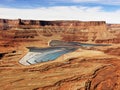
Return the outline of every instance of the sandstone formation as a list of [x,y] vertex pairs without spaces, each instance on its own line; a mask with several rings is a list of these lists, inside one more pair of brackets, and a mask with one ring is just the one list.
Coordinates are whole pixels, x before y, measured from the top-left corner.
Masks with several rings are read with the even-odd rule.
[[[115,55],[112,56],[108,54],[106,54],[100,51],[92,50],[86,50],[78,49],[77,51],[70,53],[64,55],[57,59],[57,60],[39,64],[26,67],[19,64],[17,62],[22,55],[22,53],[18,52],[11,52],[4,57],[2,63],[1,61],[0,70],[0,87],[1,90],[7,89],[12,90],[38,90],[85,90],[119,90],[120,88],[120,82],[119,84],[120,78],[119,79],[120,73],[120,68],[119,70],[120,64],[119,66],[120,61],[120,57],[114,56]],[[9,61],[8,59],[9,57]]]
[[[0,78],[0,90],[120,90],[120,64],[119,66],[120,60],[120,25],[118,24],[107,24],[103,21],[90,21],[86,22],[80,21],[52,21],[30,20],[25,20],[17,19],[19,20],[0,19]],[[80,48],[75,51],[71,53],[66,54],[60,57],[53,61],[46,62],[34,65],[28,66],[24,66],[19,63],[19,61],[28,51],[29,50],[25,47],[48,47],[48,43],[52,40],[58,40],[87,43],[98,43],[111,44],[111,46],[106,46],[86,48]]]
[[[107,24],[103,21],[90,21],[86,22],[80,21],[49,21],[31,20],[20,20],[22,19],[14,20],[4,19],[0,19],[0,30],[4,30],[4,32],[8,34],[6,35],[1,33],[4,33],[0,31],[0,33],[3,37],[4,39],[6,36],[6,39],[11,38],[14,40],[18,40],[19,42],[19,39],[23,41],[29,40],[27,41],[34,40],[38,40],[39,37],[39,39],[42,38],[38,36],[49,37],[54,36],[56,34],[60,37],[62,38],[59,38],[65,41],[70,41],[85,42],[102,43],[120,43],[120,26],[118,25]],[[113,28],[116,26],[118,28]],[[11,30],[9,31],[5,31],[6,30]],[[24,32],[24,36],[23,34]],[[1,36],[0,38],[2,38]]]

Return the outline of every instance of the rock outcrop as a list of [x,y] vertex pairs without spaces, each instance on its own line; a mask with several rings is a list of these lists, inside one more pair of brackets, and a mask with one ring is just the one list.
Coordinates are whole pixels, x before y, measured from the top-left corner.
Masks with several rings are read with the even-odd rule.
[[[0,90],[120,90],[120,34],[120,25],[112,24],[107,24],[103,21],[81,22],[83,21],[51,21],[29,20],[22,20],[20,19],[16,20],[0,19],[0,78]],[[48,42],[52,41],[50,40],[54,40],[73,41],[77,42],[104,43],[109,43],[113,45],[109,46],[106,46],[86,48],[80,48],[77,50],[71,53],[66,54],[60,57],[55,60],[42,63],[34,65],[28,66],[27,67],[20,64],[19,61],[28,51],[29,50],[25,47],[48,47]]]
[[[90,21],[86,22],[80,21],[50,21],[32,20],[20,20],[22,19],[14,20],[4,19],[0,19],[0,29],[3,30],[11,30],[7,32],[7,35],[5,34],[2,35],[4,39],[6,36],[7,40],[9,37],[19,41],[19,39],[23,41],[32,40],[36,40],[36,37],[40,39],[41,37],[38,36],[50,37],[55,35],[55,34],[59,36],[62,40],[67,41],[87,42],[102,43],[118,43],[120,42],[119,39],[120,33],[118,30],[117,33],[113,25],[108,25],[104,22],[106,21]],[[116,33],[113,33],[113,29],[115,30]],[[119,28],[118,26],[120,25],[117,25],[117,29]]]
[[[17,63],[17,60],[21,57],[21,53],[17,52],[11,52],[7,54],[4,56],[3,61],[0,62],[0,77],[1,75],[0,88],[2,90],[6,89],[13,90],[15,89],[20,90],[111,90],[119,90],[120,88],[120,82],[119,84],[120,78],[119,79],[120,73],[120,67],[119,62],[120,64],[120,58],[115,55],[111,56],[100,51],[90,50],[86,50],[78,49],[77,51],[70,53],[67,54],[61,57],[54,61],[43,63],[40,64],[27,67],[21,65]],[[116,52],[120,52],[116,50]],[[14,60],[12,59],[13,57],[14,59]]]

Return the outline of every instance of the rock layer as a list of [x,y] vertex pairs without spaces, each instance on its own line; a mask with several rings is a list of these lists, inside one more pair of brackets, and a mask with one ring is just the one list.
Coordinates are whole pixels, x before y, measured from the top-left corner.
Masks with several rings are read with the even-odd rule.
[[[58,35],[59,39],[61,39],[65,41],[69,41],[86,42],[103,43],[120,43],[120,32],[119,28],[120,29],[119,25],[117,25],[106,24],[105,21],[90,21],[86,22],[82,21],[50,21],[32,20],[20,20],[22,19],[14,20],[4,19],[0,19],[0,29],[3,30],[8,30],[6,31],[0,31],[1,39],[3,38],[9,40],[7,39],[12,39],[14,41],[32,41],[41,40],[41,38],[46,37],[55,37],[53,36]],[[115,25],[117,28],[116,30]]]
[[[120,60],[120,29],[119,25],[113,24],[107,24],[103,21],[99,22],[92,22],[70,21],[50,21],[28,20],[23,20],[19,19],[17,20],[13,20],[1,19],[0,22],[0,78],[0,90],[120,90],[120,64],[119,66]],[[19,61],[28,51],[29,50],[25,47],[48,47],[48,42],[52,41],[50,40],[59,40],[70,41],[98,43],[108,43],[112,44],[111,46],[103,47],[104,46],[99,47],[83,48],[89,50],[84,50],[80,48],[74,52],[66,54],[57,59],[56,60],[38,64],[37,65],[27,66],[27,67],[20,64]]]
[[[2,64],[0,67],[0,72],[1,70],[0,76],[3,78],[0,78],[0,89],[2,90],[6,89],[13,90],[17,89],[18,90],[43,90],[89,90],[118,90],[120,89],[120,85],[119,81],[120,81],[119,77],[120,73],[119,74],[120,68],[119,70],[120,64],[119,66],[120,60],[120,58],[116,56],[112,56],[105,54],[104,53],[100,51],[90,50],[86,50],[78,49],[77,51],[70,53],[67,54],[61,57],[54,61],[44,63],[27,67],[23,66],[20,65],[14,62],[14,63],[12,66],[13,61],[6,62],[6,65],[3,66]],[[15,56],[10,56],[13,57]]]

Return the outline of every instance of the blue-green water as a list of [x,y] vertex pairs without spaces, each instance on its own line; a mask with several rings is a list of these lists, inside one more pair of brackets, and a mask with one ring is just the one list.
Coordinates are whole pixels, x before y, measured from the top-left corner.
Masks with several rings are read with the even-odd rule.
[[34,51],[35,53],[36,49],[38,53],[38,51],[42,53],[37,55],[36,55],[33,57],[27,60],[27,63],[32,64],[34,64],[42,62],[47,62],[48,61],[57,59],[57,58],[66,53],[71,52],[75,50],[76,50],[76,48],[68,47],[70,48],[66,47],[53,47],[55,48],[51,47],[52,48],[48,47],[50,48],[44,48],[40,49],[34,48],[35,49],[32,48],[29,50],[33,52]]
[[107,46],[109,45],[99,44],[89,44],[85,43],[73,42],[67,42],[56,40],[52,40],[54,41],[51,41],[49,45],[52,47],[42,48],[32,47],[28,47],[29,51],[30,52],[32,53],[31,56],[29,52],[23,59],[22,58],[20,62],[22,62],[22,64],[26,65],[35,64],[43,62],[45,62],[57,59],[59,57],[64,54],[74,51],[80,47],[78,46],[82,47],[86,47],[101,46]]

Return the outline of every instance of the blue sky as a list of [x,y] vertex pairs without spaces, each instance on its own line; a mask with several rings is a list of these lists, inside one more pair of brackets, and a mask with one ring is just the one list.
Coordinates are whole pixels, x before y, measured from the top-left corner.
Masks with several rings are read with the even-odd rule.
[[19,18],[26,19],[32,19],[49,20],[74,20],[91,21],[97,21],[97,20],[101,21],[103,20],[107,22],[108,23],[120,23],[120,16],[119,18],[120,12],[120,0],[0,0],[0,18],[6,18],[15,19]]
[[105,11],[109,11],[116,10],[120,9],[120,1],[118,0],[0,0],[0,7],[16,8],[22,8],[24,9],[29,8],[33,8],[46,7],[61,6],[83,6],[94,7],[99,6],[103,7]]

